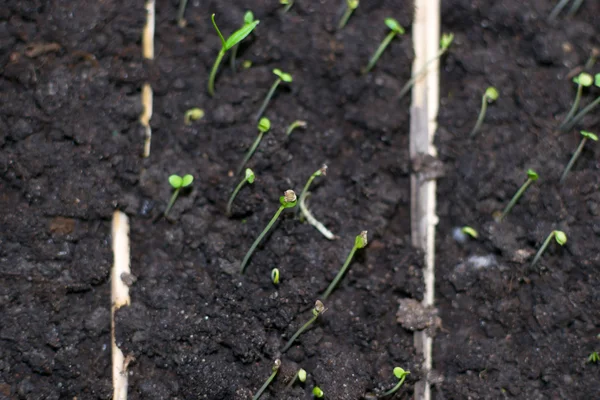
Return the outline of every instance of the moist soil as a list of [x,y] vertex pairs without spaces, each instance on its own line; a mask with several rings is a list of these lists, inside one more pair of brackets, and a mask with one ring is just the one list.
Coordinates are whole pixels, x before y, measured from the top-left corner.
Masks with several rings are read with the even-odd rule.
[[[439,157],[446,165],[446,177],[439,182],[436,280],[436,299],[444,325],[434,344],[434,367],[443,377],[435,391],[435,399],[497,398],[566,399],[595,399],[600,391],[599,366],[585,362],[592,351],[600,351],[600,317],[598,237],[600,233],[600,168],[598,143],[589,142],[564,183],[559,185],[560,176],[581,138],[580,129],[598,133],[600,122],[596,111],[570,132],[555,132],[571,106],[577,89],[570,76],[586,63],[594,46],[598,46],[600,3],[585,0],[576,16],[547,23],[546,18],[556,1],[480,1],[455,0],[442,2],[442,30],[456,33],[455,41],[441,71],[441,100],[437,138]],[[534,169],[540,176],[501,223],[494,222],[493,213],[502,209],[525,180],[528,167]],[[494,86],[501,92],[498,101],[490,105],[483,128],[472,141],[468,138],[479,111],[483,92],[487,86]],[[568,241],[563,248],[552,242],[536,267],[530,267],[533,256],[549,233],[556,228],[567,233]],[[479,239],[456,240],[455,229],[467,225],[479,230]],[[587,104],[600,95],[597,87],[584,92],[582,104]],[[599,73],[597,64],[588,72]]]
[[[156,60],[142,62],[139,38],[146,15],[139,1],[63,2],[11,1],[0,12],[0,222],[0,312],[0,396],[13,399],[111,399],[109,270],[112,264],[110,222],[113,211],[119,208],[130,216],[133,283],[131,287],[132,304],[117,313],[117,341],[127,355],[133,356],[129,369],[130,399],[249,399],[269,376],[274,359],[282,358],[281,370],[261,399],[309,399],[312,386],[319,385],[330,399],[358,399],[368,392],[380,393],[394,386],[393,366],[401,366],[412,373],[395,398],[410,398],[423,358],[414,351],[413,334],[395,321],[399,298],[423,298],[422,254],[410,247],[409,213],[408,98],[400,104],[390,101],[410,76],[412,45],[409,35],[394,40],[370,75],[359,72],[388,31],[382,20],[391,15],[410,31],[412,8],[410,1],[375,1],[361,6],[341,33],[334,32],[344,2],[297,2],[289,13],[281,15],[279,2],[245,1],[188,2],[186,28],[176,26],[176,1],[158,1],[156,8]],[[245,276],[238,273],[240,260],[279,206],[279,198],[287,188],[300,192],[308,177],[325,163],[329,166],[327,176],[315,179],[309,204],[313,213],[340,238],[330,242],[291,211],[285,212],[250,260]],[[265,113],[273,125],[248,165],[258,176],[254,184],[245,186],[234,203],[232,219],[223,213],[230,193],[239,180],[233,173],[257,134],[255,114],[274,78],[273,67],[293,74],[294,82],[280,86]],[[226,58],[217,78],[215,98],[206,95],[207,76],[221,44],[209,21],[213,12],[223,33],[239,28],[246,10],[251,8],[261,25],[239,47],[237,72],[231,72]],[[279,351],[299,326],[309,319],[314,302],[330,283],[351,249],[356,235],[367,229],[370,245],[358,252],[345,277],[325,304],[327,310],[284,355]],[[142,160],[143,132],[139,125],[141,85],[147,80],[155,90],[151,157]],[[169,174],[193,174],[193,187],[181,193],[167,219],[160,218],[171,194]],[[300,366],[308,371],[308,381],[285,391],[286,383]],[[205,109],[205,118],[185,126],[184,112],[194,107]],[[286,126],[297,118],[308,124],[286,138]],[[273,285],[269,275],[274,266],[281,270],[281,283]],[[252,61],[252,68],[243,69],[242,60]]]

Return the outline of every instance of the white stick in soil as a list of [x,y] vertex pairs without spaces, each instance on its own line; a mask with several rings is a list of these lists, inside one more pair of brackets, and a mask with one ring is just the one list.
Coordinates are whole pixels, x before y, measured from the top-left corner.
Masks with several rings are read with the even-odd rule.
[[126,400],[128,380],[127,373],[127,365],[130,360],[124,356],[122,352],[116,345],[115,330],[115,313],[119,308],[130,304],[129,288],[123,281],[121,276],[130,274],[130,258],[129,225],[128,218],[124,213],[117,211],[113,214],[112,229],[112,246],[114,262],[111,274],[111,336],[112,358],[113,400]]
[[[145,131],[145,139],[143,153],[143,157],[149,157],[150,153],[152,132],[150,125],[150,120],[152,116],[153,108],[153,93],[150,84],[145,83],[142,88],[141,98],[143,109],[142,113],[140,117],[140,122]],[[144,59],[150,60],[154,59],[154,46],[155,24],[155,0],[148,0],[145,5],[147,15],[146,24],[144,27],[142,37],[142,55]]]

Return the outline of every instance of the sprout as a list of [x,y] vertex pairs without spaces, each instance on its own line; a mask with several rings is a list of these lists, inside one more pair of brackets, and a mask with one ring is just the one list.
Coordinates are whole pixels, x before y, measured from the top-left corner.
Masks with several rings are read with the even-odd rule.
[[300,196],[299,202],[299,206],[300,210],[308,222],[312,225],[328,239],[332,240],[337,237],[330,231],[320,222],[311,214],[306,205],[305,202],[310,194],[308,190],[313,181],[317,176],[326,175],[327,167],[325,164],[320,169],[316,171],[311,175],[306,183]]
[[236,31],[226,40],[225,39],[218,28],[215,21],[215,14],[212,14],[211,19],[214,27],[221,41],[222,47],[218,54],[210,74],[208,85],[208,92],[212,97],[214,94],[214,83],[219,66],[226,52],[249,35],[260,22],[257,20],[249,24],[245,24],[243,27]]
[[280,4],[285,6],[282,11],[283,13],[287,13],[290,10],[294,3],[294,0],[280,0]]
[[531,169],[528,169],[527,173],[527,177],[528,177],[526,181],[515,194],[496,221],[501,222],[511,210],[516,203],[526,190],[533,182],[537,181],[539,177],[537,173]]
[[600,361],[600,357],[598,353],[599,352],[593,351],[588,357],[587,359],[588,363],[597,363]]
[[263,135],[269,131],[271,125],[269,119],[265,118],[261,118],[259,122],[257,127],[259,132],[257,137],[243,159],[236,172],[238,176],[246,164],[252,156],[259,145],[262,139]]
[[582,151],[585,144],[588,139],[590,139],[594,141],[598,141],[598,136],[591,132],[585,131],[580,131],[581,135],[583,136],[579,145],[576,150],[573,154],[562,175],[560,181],[560,183],[564,182],[566,176],[571,169]]
[[[569,122],[560,129],[564,132],[571,130],[585,115],[591,111],[600,104],[600,96],[585,107],[577,114],[572,118],[570,122]],[[600,87],[600,72],[594,76],[594,84],[596,87]]]
[[497,100],[499,96],[497,89],[493,87],[488,87],[484,93],[482,97],[482,103],[481,108],[476,124],[472,130],[470,134],[470,138],[474,137],[479,130],[484,120],[486,114],[487,108],[487,104],[493,102]]
[[203,110],[199,108],[192,108],[188,110],[187,110],[184,115],[184,124],[187,125],[191,125],[192,122],[203,118],[205,114],[204,110]]
[[179,7],[177,17],[177,21],[179,26],[183,28],[184,27],[185,27],[187,23],[184,17],[185,10],[187,3],[188,0],[180,0],[179,3]]
[[416,81],[421,78],[427,73],[429,65],[440,58],[446,53],[454,38],[454,34],[450,33],[445,33],[447,34],[443,34],[440,40],[440,48],[438,52],[434,57],[427,61],[419,71],[413,74],[411,78],[404,86],[401,90],[399,94],[397,99],[399,100],[403,98],[405,94],[409,91]]
[[324,396],[324,392],[317,386],[315,386],[312,391],[313,396],[317,398],[323,398]]
[[406,371],[400,367],[395,367],[393,370],[395,377],[399,379],[399,382],[391,389],[381,395],[380,397],[385,397],[390,395],[394,393],[401,387],[405,380],[407,375],[410,374],[410,371]]
[[338,25],[338,30],[340,30],[344,28],[355,9],[358,8],[359,4],[359,0],[346,0],[347,7]]
[[164,213],[165,218],[168,214],[175,201],[176,200],[181,189],[188,186],[192,184],[194,177],[188,174],[182,177],[175,175],[170,175],[168,179],[170,184],[175,190],[172,195],[167,207]]
[[282,81],[286,83],[291,83],[293,80],[292,75],[284,72],[278,69],[274,69],[272,72],[278,77],[271,87],[260,108],[255,117],[256,121],[261,117],[274,93],[277,88]]
[[461,230],[463,233],[468,235],[475,239],[479,238],[478,237],[478,232],[473,228],[469,226],[465,226],[461,228]]
[[273,268],[271,272],[271,278],[272,282],[276,285],[278,285],[280,280],[280,273],[278,268]]
[[284,209],[291,208],[295,206],[297,202],[297,198],[295,192],[292,190],[288,190],[284,192],[284,196],[281,196],[279,200],[280,202],[280,206],[279,208],[268,224],[254,242],[242,261],[240,268],[240,272],[243,274],[246,266],[252,254],[255,250],[258,245],[267,233],[277,220],[279,216]]
[[[239,42],[233,46],[231,53],[230,60],[230,65],[231,69],[235,74],[236,66],[236,58],[239,46]],[[255,20],[252,11],[247,11],[244,15],[244,26],[252,24]]]
[[367,231],[362,231],[355,239],[354,245],[351,251],[342,267],[323,295],[322,298],[326,300],[339,282],[347,269],[357,249],[361,249],[367,246],[368,242],[367,237]]
[[231,195],[231,196],[228,202],[226,210],[227,215],[230,216],[231,214],[231,209],[233,201],[244,184],[247,182],[251,185],[253,183],[255,179],[255,175],[251,169],[250,168],[246,168],[245,172],[245,176],[243,180],[239,183]]
[[553,237],[559,245],[563,246],[567,242],[567,238],[566,234],[562,231],[554,230],[548,236],[536,254],[532,262],[531,266],[533,267],[537,263],[544,252],[550,243]]
[[589,73],[582,72],[577,76],[573,78],[573,82],[577,84],[577,90],[575,99],[569,112],[561,124],[559,129],[562,129],[573,117],[579,108],[579,106],[583,90],[583,87],[589,87],[594,83],[593,78]]
[[264,391],[272,381],[275,377],[281,365],[281,361],[278,359],[276,359],[272,367],[272,373],[262,386],[253,397],[252,400],[258,400]]
[[365,74],[369,72],[373,67],[376,63],[393,38],[397,35],[403,35],[405,32],[404,28],[393,18],[386,18],[384,22],[390,31],[383,41],[381,43],[371,58],[367,66],[363,68],[362,73]]
[[289,125],[286,131],[286,135],[289,136],[295,129],[300,128],[306,128],[307,124],[305,121],[300,120],[296,120]]
[[292,387],[296,380],[298,380],[303,383],[305,382],[307,377],[307,373],[304,369],[300,368],[294,376],[286,386],[286,390]]
[[313,316],[303,325],[299,328],[296,332],[289,340],[282,350],[281,352],[284,353],[289,349],[294,342],[311,324],[315,322],[319,315],[323,314],[326,310],[323,303],[319,300],[315,301],[315,306],[312,311]]

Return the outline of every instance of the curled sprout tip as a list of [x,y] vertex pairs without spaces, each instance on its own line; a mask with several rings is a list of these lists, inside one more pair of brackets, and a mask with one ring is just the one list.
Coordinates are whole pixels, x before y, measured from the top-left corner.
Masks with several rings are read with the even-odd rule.
[[298,379],[303,383],[305,382],[307,377],[307,371],[301,368],[298,372]]
[[270,130],[271,124],[269,119],[265,117],[261,118],[258,124],[258,130],[263,133],[267,133]]
[[245,179],[248,183],[252,184],[255,180],[255,175],[251,168],[246,168],[245,173]]
[[533,170],[532,169],[528,169],[527,173],[528,179],[533,180],[531,181],[536,181],[539,179],[539,175]]
[[292,75],[284,72],[279,69],[274,69],[272,72],[282,80],[283,82],[290,83],[293,81]]
[[405,32],[404,28],[400,25],[398,21],[393,18],[389,17],[385,19],[385,23],[388,28],[393,31],[401,35],[405,33]]
[[278,371],[281,365],[281,363],[280,359],[276,359],[274,362],[272,369],[272,372],[274,372]]
[[368,243],[367,232],[368,231],[362,231],[355,239],[355,244],[356,248],[360,249],[366,247]]
[[271,272],[271,277],[272,281],[275,285],[279,284],[280,278],[280,273],[278,268],[274,268]]
[[473,228],[469,226],[465,226],[460,230],[464,233],[470,236],[475,239],[478,238],[478,232]]
[[585,138],[590,139],[594,141],[598,141],[598,136],[595,134],[591,132],[587,131],[580,131],[580,134],[585,137]]
[[485,92],[485,95],[487,99],[488,103],[490,103],[497,100],[499,96],[499,94],[498,90],[494,87],[488,87]]
[[583,72],[573,78],[573,82],[582,86],[587,87],[591,86],[594,82],[593,78],[590,74]]
[[393,372],[396,377],[396,378],[401,379],[406,375],[410,374],[410,371],[405,371],[403,368],[399,367],[395,367],[393,370]]
[[440,46],[442,50],[444,50],[448,49],[451,44],[452,43],[454,38],[454,34],[452,33],[446,33],[444,34],[443,34],[441,39],[440,42]]
[[566,234],[562,231],[556,230],[555,233],[555,239],[558,244],[562,246],[567,243],[567,238]]

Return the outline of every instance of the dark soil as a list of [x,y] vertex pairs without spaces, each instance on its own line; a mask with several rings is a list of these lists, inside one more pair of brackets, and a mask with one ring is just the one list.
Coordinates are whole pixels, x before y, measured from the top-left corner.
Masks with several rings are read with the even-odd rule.
[[[549,24],[545,20],[555,1],[485,1],[456,0],[443,2],[442,18],[443,30],[456,33],[456,40],[442,70],[441,103],[437,141],[440,156],[448,171],[438,190],[440,220],[437,244],[437,298],[445,330],[436,337],[434,353],[435,368],[445,377],[435,394],[437,399],[495,398],[568,399],[595,399],[600,391],[599,365],[585,363],[589,353],[600,350],[600,310],[598,237],[600,233],[600,168],[598,143],[589,143],[564,184],[559,186],[560,175],[580,140],[578,129],[563,134],[553,133],[572,104],[576,88],[567,76],[575,68],[586,63],[593,46],[598,46],[600,3],[587,0],[574,18]],[[504,207],[524,180],[529,167],[541,175],[502,223],[495,223],[491,214]],[[491,84],[500,90],[500,99],[490,106],[483,129],[473,141],[467,139],[477,117],[483,92]],[[535,268],[530,267],[532,256],[552,229],[564,230],[569,242],[562,248],[553,242]],[[480,239],[459,243],[453,237],[453,230],[466,224],[479,230]],[[595,111],[578,128],[598,132],[600,127],[598,115]],[[600,95],[596,87],[586,93],[582,102],[586,104]],[[478,266],[475,257],[488,257],[489,266]],[[597,64],[591,72],[600,72]]]
[[[268,376],[274,359],[282,357],[281,372],[261,399],[308,398],[313,385],[318,384],[330,399],[359,399],[365,392],[387,390],[396,382],[391,370],[396,364],[413,372],[396,398],[410,398],[422,361],[413,348],[413,334],[396,324],[398,298],[422,298],[421,254],[410,247],[409,214],[408,100],[399,105],[390,101],[410,75],[412,55],[410,36],[394,40],[370,75],[358,73],[387,32],[382,19],[392,15],[410,29],[412,14],[410,1],[373,1],[361,6],[342,33],[333,32],[344,2],[298,2],[287,15],[280,16],[278,2],[238,1],[188,2],[186,29],[178,28],[174,20],[178,2],[161,1],[157,4],[156,61],[142,64],[139,38],[146,14],[138,2],[68,2],[14,1],[0,9],[0,280],[2,324],[0,331],[0,396],[29,399],[111,398],[109,314],[110,216],[116,207],[131,216],[132,272],[138,278],[131,291],[132,306],[118,312],[118,342],[135,360],[130,366],[130,399],[249,399]],[[312,189],[311,210],[341,239],[330,242],[288,211],[252,257],[245,276],[238,275],[239,261],[278,207],[278,199],[287,188],[299,192],[309,176],[325,162],[329,166],[328,175],[317,179]],[[273,67],[292,73],[295,82],[279,89],[266,113],[273,126],[249,164],[258,180],[242,190],[234,205],[234,219],[223,216],[228,196],[240,178],[231,176],[257,132],[253,117],[274,77]],[[240,49],[239,60],[252,60],[252,68],[232,74],[225,62],[217,79],[215,99],[206,96],[207,76],[220,44],[208,20],[213,11],[224,33],[237,29],[247,8],[262,22]],[[328,310],[283,357],[278,349],[310,315],[310,309],[341,266],[358,232],[369,230],[370,247],[359,252],[340,285],[326,303]],[[151,158],[141,160],[139,88],[147,78],[155,91]],[[181,194],[170,214],[171,221],[157,219],[171,195],[167,179],[173,173],[195,175],[192,190]],[[310,373],[307,383],[284,393],[285,383],[300,365]],[[193,106],[205,109],[207,117],[189,126],[183,124],[183,113]],[[285,138],[285,127],[295,119],[307,120],[308,127]],[[281,283],[276,288],[269,279],[272,267],[281,269]]]

